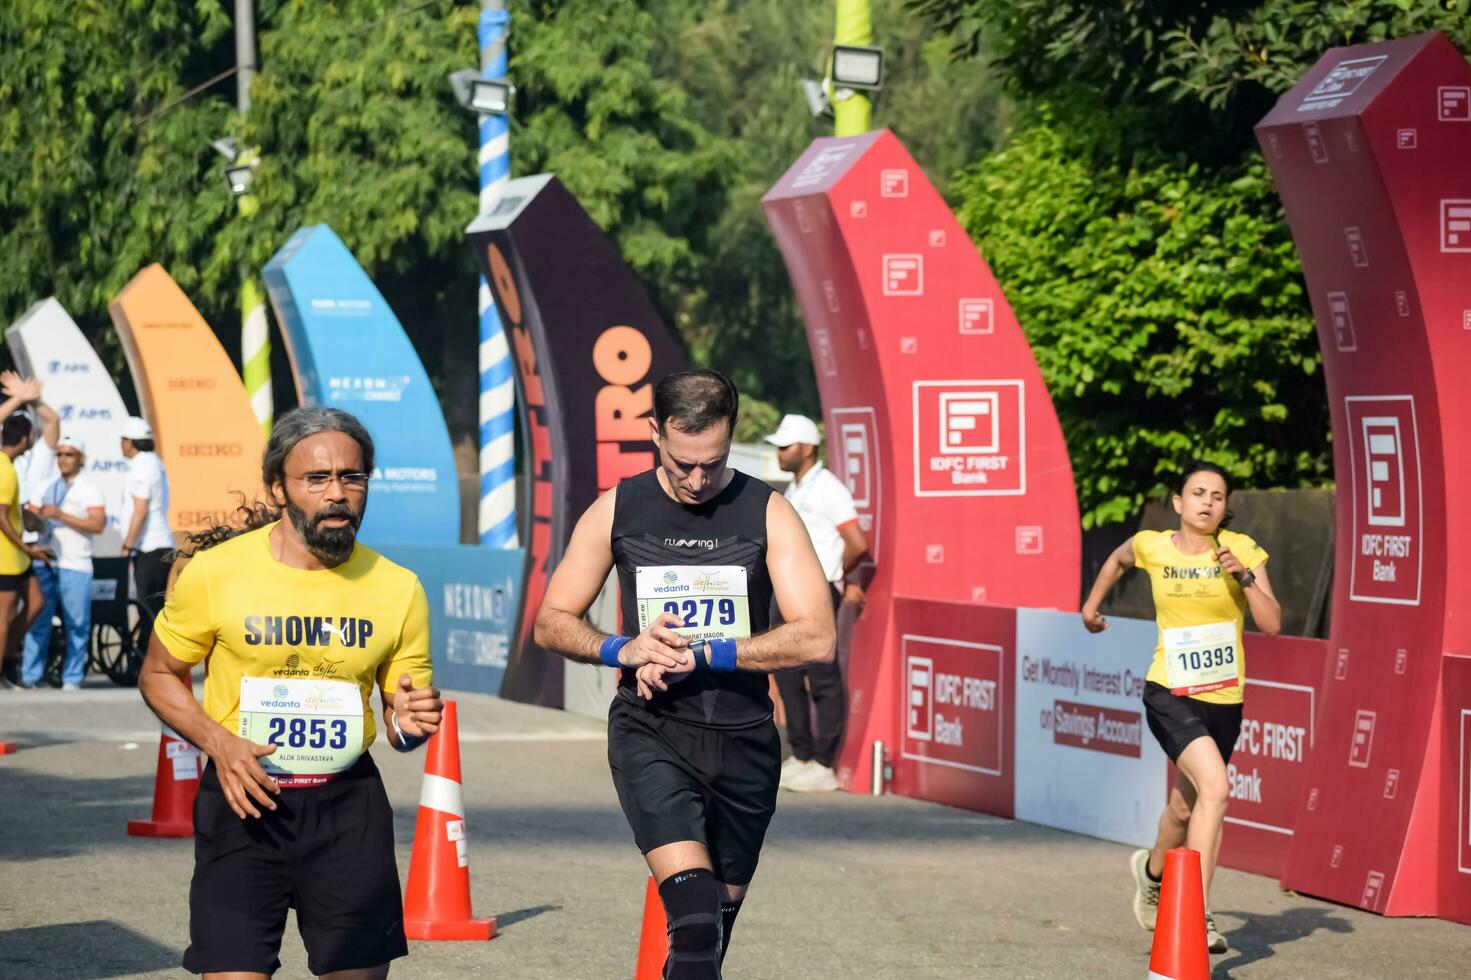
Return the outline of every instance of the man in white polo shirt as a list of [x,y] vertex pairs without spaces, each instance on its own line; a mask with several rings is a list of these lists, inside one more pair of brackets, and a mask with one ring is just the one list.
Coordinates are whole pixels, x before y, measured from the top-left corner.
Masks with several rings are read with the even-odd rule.
[[60,476],[37,492],[28,503],[27,510],[43,522],[38,545],[53,550],[55,562],[32,565],[44,597],[44,605],[25,637],[23,680],[32,686],[41,680],[51,637],[53,613],[59,608],[67,635],[67,651],[62,670],[63,690],[80,690],[85,670],[90,633],[93,538],[105,528],[105,501],[101,489],[84,475],[85,446],[79,439],[65,434],[59,438],[54,454]]
[[[162,462],[155,450],[154,436],[150,424],[140,417],[128,417],[124,422],[121,434],[121,453],[128,461],[125,507],[131,504],[131,512],[124,525],[123,554],[132,559],[133,575],[139,599],[155,613],[162,607],[169,569],[168,558],[175,547],[174,537],[168,523],[170,493],[168,477]],[[140,634],[141,649],[146,650],[152,630],[152,616],[144,618]]]
[[[787,414],[767,442],[777,447],[779,466],[794,477],[784,494],[804,522],[830,586],[835,615],[844,603],[861,606],[865,598],[861,586],[845,582],[845,576],[855,568],[867,552],[868,545],[849,488],[817,459],[821,439],[816,423],[806,416]],[[846,699],[840,663],[844,651],[840,647],[831,661],[775,674],[784,709],[792,755],[782,766],[781,787],[795,791],[812,792],[833,791],[839,787],[832,768],[842,741],[846,712]],[[810,717],[815,707],[817,729],[814,734]]]

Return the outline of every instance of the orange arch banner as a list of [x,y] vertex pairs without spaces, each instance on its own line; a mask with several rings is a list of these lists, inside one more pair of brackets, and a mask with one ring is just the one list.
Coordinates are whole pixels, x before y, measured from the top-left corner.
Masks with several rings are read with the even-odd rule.
[[153,264],[140,271],[109,304],[109,311],[125,352],[142,410],[154,430],[156,447],[170,478],[169,524],[176,534],[230,519],[237,503],[236,491],[252,497],[259,493],[259,464],[265,442],[238,373],[206,321],[161,265]]

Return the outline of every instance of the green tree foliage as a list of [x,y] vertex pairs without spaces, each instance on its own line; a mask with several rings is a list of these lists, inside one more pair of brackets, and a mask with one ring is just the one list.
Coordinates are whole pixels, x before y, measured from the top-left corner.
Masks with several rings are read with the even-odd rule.
[[1149,163],[1093,162],[1044,116],[1005,147],[956,178],[960,220],[981,247],[1025,330],[1063,422],[1087,527],[1134,518],[1148,495],[1163,489],[1182,460],[1201,453],[1226,466],[1249,486],[1297,486],[1329,475],[1328,417],[1319,371],[1321,360],[1310,319],[1304,315],[1300,267],[1269,176],[1259,161],[1246,165],[1228,182],[1199,165],[1165,160]]
[[[477,3],[449,0],[257,0],[259,61],[248,120],[234,113],[235,82],[229,77],[173,104],[234,64],[232,23],[218,0],[18,0],[0,5],[0,241],[7,263],[0,275],[0,319],[9,322],[35,300],[55,292],[124,376],[105,304],[145,263],[161,261],[234,351],[240,269],[258,269],[302,224],[329,223],[363,264],[403,321],[441,392],[452,431],[469,439],[475,430],[475,269],[461,233],[476,209],[475,120],[453,103],[445,75],[476,62]],[[511,71],[519,91],[512,131],[513,174],[556,171],[615,242],[698,362],[729,370],[751,397],[742,436],[759,435],[781,411],[819,408],[805,338],[780,258],[759,211],[759,196],[829,123],[809,118],[796,81],[820,73],[833,28],[832,3],[793,5],[785,0],[512,0]],[[878,124],[891,120],[932,175],[948,174],[989,144],[997,116],[995,85],[980,71],[948,61],[949,38],[934,37],[895,0],[875,0],[875,27],[890,52],[891,84],[878,105]],[[208,143],[227,134],[260,151],[253,213],[243,217],[223,188],[223,165]],[[278,343],[277,392],[284,406],[291,398]]]
[[225,130],[230,108],[219,100],[196,101],[150,121],[148,112],[184,90],[183,79],[201,80],[221,70],[230,25],[217,4],[34,0],[0,3],[0,309],[0,321],[8,324],[34,302],[54,293],[77,318],[116,374],[123,374],[123,359],[106,314],[106,303],[140,268],[153,260],[164,263],[187,291],[198,293],[202,269],[210,260],[209,235],[221,229],[233,206],[225,193],[203,193],[220,176],[207,141]]
[[954,56],[996,73],[1019,104],[1019,123],[1004,150],[969,166],[955,182],[963,221],[981,245],[1027,332],[1056,402],[1075,468],[1085,525],[1128,519],[1186,457],[1202,455],[1229,466],[1248,487],[1295,486],[1325,482],[1332,475],[1321,356],[1285,219],[1252,137],[1252,125],[1328,48],[1441,29],[1464,47],[1471,41],[1466,0],[1187,0],[909,0],[908,6],[954,36]]

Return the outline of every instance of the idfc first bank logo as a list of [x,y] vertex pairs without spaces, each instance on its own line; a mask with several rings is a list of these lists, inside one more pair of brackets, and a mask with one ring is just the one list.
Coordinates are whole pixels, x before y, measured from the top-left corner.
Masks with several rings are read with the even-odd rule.
[[901,755],[912,761],[999,776],[1003,774],[1003,715],[999,698],[1003,688],[1004,652],[999,646],[952,639],[904,635],[902,663],[905,675],[906,713]]
[[914,463],[915,496],[954,496],[1021,495],[1026,494],[1024,392],[1023,380],[998,380],[915,381],[913,387]]

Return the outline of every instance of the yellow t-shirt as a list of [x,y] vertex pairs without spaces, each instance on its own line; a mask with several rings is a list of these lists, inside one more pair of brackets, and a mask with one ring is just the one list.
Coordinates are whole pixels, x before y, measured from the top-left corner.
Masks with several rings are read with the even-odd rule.
[[237,731],[242,676],[355,680],[363,694],[363,751],[374,742],[376,730],[370,699],[375,683],[393,693],[401,674],[410,673],[416,688],[428,687],[432,681],[428,603],[416,575],[359,543],[346,563],[329,570],[303,570],[279,563],[268,545],[273,523],[195,555],[180,574],[156,622],[154,630],[172,657],[191,664],[209,658],[203,705],[206,713],[232,733]]
[[[1191,695],[1202,701],[1221,704],[1237,704],[1243,701],[1245,678],[1242,636],[1246,599],[1234,577],[1225,573],[1212,551],[1186,556],[1174,545],[1171,531],[1139,531],[1132,539],[1136,564],[1149,574],[1160,635],[1146,680],[1169,687],[1164,650],[1164,630],[1226,622],[1235,622],[1237,686]],[[1221,546],[1229,548],[1247,570],[1258,568],[1268,559],[1268,554],[1246,535],[1223,529],[1216,536]]]
[[[18,536],[23,536],[25,532],[22,516],[18,475],[11,459],[4,453],[0,451],[0,507],[4,508],[13,529]],[[18,548],[5,535],[0,535],[0,574],[13,575],[24,573],[31,566],[31,559],[26,552]]]

